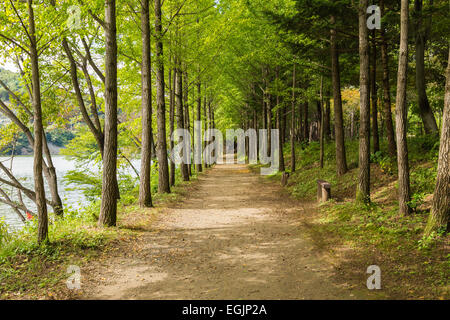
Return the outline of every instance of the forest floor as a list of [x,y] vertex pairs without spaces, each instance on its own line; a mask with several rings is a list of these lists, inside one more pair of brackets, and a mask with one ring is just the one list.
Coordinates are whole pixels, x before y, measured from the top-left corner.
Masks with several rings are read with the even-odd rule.
[[119,246],[82,267],[82,291],[70,298],[93,299],[374,299],[385,298],[383,290],[369,291],[366,286],[366,269],[369,264],[360,270],[353,270],[354,278],[349,281],[339,276],[338,261],[323,250],[319,250],[310,236],[308,224],[316,213],[315,205],[295,200],[277,184],[264,179],[244,165],[217,165],[200,176],[197,181],[187,186],[186,196],[180,201],[173,201],[159,210],[150,209],[148,213],[137,212],[128,216],[122,223],[121,228],[134,230],[138,235],[128,241],[119,241]]

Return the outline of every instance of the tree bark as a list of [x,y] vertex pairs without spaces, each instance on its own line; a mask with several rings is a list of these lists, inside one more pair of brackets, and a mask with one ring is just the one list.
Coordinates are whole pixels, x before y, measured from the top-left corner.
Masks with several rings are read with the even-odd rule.
[[[176,78],[176,90],[175,90],[177,110],[177,129],[184,129],[184,123],[183,100],[183,79],[182,72],[180,69],[180,62],[177,58],[176,70],[175,74]],[[181,173],[183,181],[189,181],[189,177],[188,168],[184,162],[180,164]]]
[[[279,131],[279,137],[278,142],[279,146],[278,151],[279,149],[279,171],[281,172],[285,172],[284,154],[283,149],[283,138],[282,119],[283,115],[282,114],[283,108],[280,107],[280,98],[278,92],[276,97],[277,109],[277,115],[276,119],[277,123],[277,127]],[[278,77],[278,71],[277,73],[277,79]]]
[[[206,133],[208,128],[208,123],[207,104],[206,87],[206,83],[205,85],[205,89],[203,105],[204,123],[204,134],[206,137]],[[207,143],[204,139],[203,144],[203,148],[205,151]],[[206,161],[206,158],[204,158],[205,168],[208,168],[209,166]]]
[[[272,141],[271,137],[272,123],[272,99],[271,94],[267,94],[269,95],[266,95],[267,103],[266,101],[267,117],[267,126],[268,146],[268,152],[270,153],[272,149],[271,150]],[[268,90],[267,86],[266,88],[266,92]]]
[[304,141],[308,141],[309,137],[309,123],[308,119],[309,111],[309,104],[307,100],[304,104],[303,113],[304,111],[304,115],[303,133],[303,137]]
[[423,5],[423,0],[414,0],[414,10],[416,18],[415,29],[415,37],[416,49],[415,53],[416,69],[416,86],[419,111],[424,127],[426,134],[434,133],[438,133],[439,130],[432,110],[430,106],[426,91],[425,72],[425,67],[424,58],[427,39],[427,35],[431,26],[429,24],[423,27],[422,9]]
[[330,101],[331,93],[329,89],[327,89],[326,96],[325,108],[324,119],[324,132],[325,138],[328,142],[329,139],[331,139],[331,127],[330,123],[331,117],[331,105]]
[[325,146],[325,119],[325,115],[326,111],[324,110],[323,91],[323,76],[320,76],[320,104],[322,109],[320,113],[320,168],[323,169],[324,162]]
[[[202,82],[198,81],[197,86],[197,121],[200,122],[201,120],[201,83]],[[201,160],[200,163],[197,164],[197,172],[202,172],[203,170]],[[201,134],[201,128],[200,130],[200,136]],[[196,139],[200,141],[202,140],[200,139]]]
[[48,216],[43,176],[42,172],[43,166],[43,140],[44,132],[42,120],[41,90],[40,85],[39,57],[38,52],[34,17],[33,2],[32,0],[27,0],[29,24],[29,30],[30,44],[29,48],[32,76],[32,97],[34,128],[35,135],[34,144],[34,161],[33,165],[34,183],[38,221],[38,243],[40,244],[48,241]]
[[323,90],[324,88],[323,79],[323,75],[321,76],[320,89],[320,101],[321,109],[322,109],[320,113],[320,168],[323,169],[324,165],[324,144],[325,126],[324,121],[325,117],[324,102]]
[[152,84],[151,77],[151,62],[150,15],[150,11],[149,0],[141,0],[141,33],[143,49],[142,50],[142,59],[141,70],[142,100],[141,104],[142,112],[142,116],[141,120],[142,126],[141,151],[140,189],[139,190],[139,203],[141,208],[152,207],[151,182],[151,160],[152,114],[152,95],[151,88]]
[[[183,92],[184,94],[183,100],[184,104],[184,110],[185,114],[184,118],[185,124],[185,128],[189,133],[190,131],[190,120],[189,99],[189,87],[188,83],[189,83],[188,79],[188,75],[186,71],[183,74],[184,86],[183,84],[184,90]],[[192,177],[192,166],[193,165],[189,164],[187,165],[188,171],[188,175]],[[191,156],[191,154],[189,154],[189,159]]]
[[117,48],[116,11],[116,0],[106,0],[105,11],[105,137],[103,167],[102,188],[102,198],[101,209],[99,217],[99,226],[115,226],[117,218],[117,197],[118,199],[117,180],[117,107]]
[[444,228],[447,232],[450,231],[450,152],[450,48],[449,53],[448,64],[446,72],[446,80],[445,97],[440,144],[437,178],[431,213],[426,229],[425,234],[429,235],[434,231]]
[[357,191],[356,197],[357,201],[366,203],[370,201],[370,94],[369,79],[370,75],[369,62],[369,47],[368,30],[366,24],[366,11],[368,4],[368,0],[360,0],[359,5],[359,45],[360,67],[360,119],[359,142],[359,169]]
[[400,38],[400,45],[398,71],[396,105],[396,129],[397,143],[398,173],[399,211],[400,215],[407,215],[411,212],[408,203],[410,200],[410,181],[409,168],[406,127],[407,125],[407,114],[406,91],[407,82],[408,52],[408,31],[409,9],[409,4],[408,0],[401,0],[401,15]]
[[[390,82],[389,69],[388,48],[387,41],[384,28],[381,28],[380,32],[381,40],[381,57],[383,69],[383,103],[384,121],[386,128],[386,132],[388,143],[388,152],[391,157],[396,157],[397,148],[395,139],[394,128],[392,119],[391,102]],[[384,16],[384,0],[380,0],[380,11],[382,16]]]
[[296,165],[295,144],[295,107],[296,97],[295,93],[296,83],[296,65],[294,62],[293,70],[292,91],[292,95],[291,116],[291,133],[290,137],[291,149],[291,172],[294,173],[296,169]]
[[377,83],[376,79],[377,69],[377,59],[376,36],[376,28],[372,32],[372,66],[370,82],[371,86],[372,113],[372,127],[373,149],[374,153],[380,151],[379,135],[378,120],[378,106]]
[[166,137],[166,117],[165,94],[164,65],[163,53],[162,30],[162,25],[161,0],[155,0],[155,25],[156,47],[156,72],[157,106],[157,151],[159,179],[158,188],[158,193],[170,193],[169,169],[168,164],[167,142]]
[[[170,104],[170,116],[169,114],[170,120],[169,118],[170,124],[170,134],[173,134],[175,125],[175,92],[174,92],[176,85],[176,79],[175,74],[176,73],[171,70],[169,72],[169,76]],[[175,172],[176,168],[175,164],[171,159],[170,161],[170,175],[169,180],[170,186],[174,186],[175,184]],[[174,147],[174,140],[173,142],[171,138],[170,140],[170,144],[171,152],[172,154]]]
[[[335,121],[334,120],[335,128],[336,156],[337,176],[342,176],[348,171],[347,164],[345,146],[344,134],[343,117],[341,93],[339,62],[339,57],[336,40],[336,29],[332,28],[330,32],[330,39],[332,74],[332,81],[333,89]],[[337,22],[333,15],[331,18],[331,24],[333,25]]]

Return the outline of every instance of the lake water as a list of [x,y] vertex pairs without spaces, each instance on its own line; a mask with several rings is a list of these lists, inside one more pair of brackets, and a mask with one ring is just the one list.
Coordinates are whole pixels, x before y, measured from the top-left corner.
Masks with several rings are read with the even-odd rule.
[[[64,177],[67,172],[75,169],[75,162],[67,159],[63,156],[52,156],[58,179],[58,183],[59,193],[65,207],[66,206],[72,206],[77,209],[87,202],[84,196],[79,190],[66,190],[70,188],[63,180]],[[13,161],[12,170],[13,174],[19,179],[23,185],[33,190],[34,190],[33,175],[33,156],[15,156]],[[23,224],[16,212],[7,205],[0,203],[0,217],[4,217],[7,224],[13,229],[21,228]],[[23,196],[24,201],[29,209],[35,211],[35,204],[25,196]],[[0,159],[6,167],[10,167],[10,157],[0,157]],[[46,194],[47,198],[51,198],[49,193],[47,184],[44,177],[46,185]],[[12,188],[5,186],[3,189],[9,193]],[[16,199],[16,192],[14,189],[12,198]],[[5,173],[1,173],[2,178]]]
[[[58,188],[59,194],[63,202],[65,208],[70,207],[76,210],[87,204],[87,201],[81,190],[72,190],[75,186],[69,185],[63,181],[64,176],[71,170],[76,169],[75,162],[67,159],[63,156],[55,155],[52,158],[56,170],[58,181]],[[12,172],[22,184],[32,190],[34,190],[33,173],[33,156],[15,156],[12,165]],[[20,229],[23,225],[23,223],[14,210],[10,206],[0,203],[0,217],[4,217],[5,221],[11,229]],[[5,186],[3,188],[13,200],[17,199],[17,191],[11,187]],[[24,204],[31,210],[36,211],[34,203],[23,195]],[[10,168],[10,157],[0,157],[0,161],[8,168]],[[138,172],[140,171],[140,159],[132,159],[131,162]],[[135,174],[130,166],[125,168],[121,168],[121,172],[135,176]],[[46,197],[51,200],[51,198],[45,177],[44,178],[46,189]],[[0,172],[0,177],[5,177],[4,173]],[[49,207],[50,212],[53,209]]]

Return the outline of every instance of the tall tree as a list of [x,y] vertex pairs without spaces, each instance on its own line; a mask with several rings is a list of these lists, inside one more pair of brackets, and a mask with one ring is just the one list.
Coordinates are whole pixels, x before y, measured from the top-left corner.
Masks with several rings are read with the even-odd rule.
[[33,166],[34,182],[38,220],[38,243],[42,243],[48,241],[48,219],[47,206],[45,196],[45,191],[42,171],[43,165],[43,141],[44,131],[42,121],[41,87],[40,80],[38,46],[38,41],[36,35],[36,31],[34,13],[34,5],[32,0],[27,0],[28,16],[29,29],[28,34],[30,44],[29,49],[31,66],[32,80],[32,97],[34,129],[35,134],[34,147],[34,162]]
[[[423,20],[423,0],[415,0],[414,3],[415,25],[415,39],[416,49],[415,53],[416,69],[416,86],[419,111],[426,133],[437,133],[439,130],[426,93],[425,70],[425,49],[431,27],[431,16],[426,22],[424,26]],[[433,0],[430,0],[430,5],[433,5]]]
[[[282,118],[282,113],[283,109],[281,105],[280,104],[280,95],[278,91],[280,89],[277,87],[276,101],[277,105],[277,117],[276,115],[277,128],[279,131],[278,149],[279,155],[279,171],[281,172],[285,172],[284,154],[283,147],[283,141]],[[279,80],[279,72],[277,67],[277,80]]]
[[[181,68],[180,69],[181,63],[178,57],[177,59],[175,72],[176,82],[175,93],[177,110],[177,129],[184,129],[185,127],[184,117],[183,104],[183,74]],[[189,181],[189,176],[187,164],[183,161],[180,166],[181,172],[182,177],[183,181]],[[183,143],[187,143],[184,140]]]
[[[391,157],[396,157],[396,145],[394,129],[392,118],[391,103],[390,81],[389,70],[388,46],[386,36],[384,25],[380,30],[381,44],[381,56],[383,71],[383,104],[384,122],[386,127],[386,131],[388,143],[388,152]],[[385,13],[385,9],[384,0],[380,0],[380,11],[383,17]]]
[[165,95],[164,67],[163,52],[163,44],[162,39],[163,35],[162,30],[162,25],[161,0],[155,0],[155,26],[156,48],[156,62],[157,104],[157,126],[158,130],[157,137],[157,151],[159,174],[159,180],[158,191],[161,193],[170,193],[169,169],[168,164],[168,159],[166,135],[166,118]]
[[372,125],[371,129],[373,141],[373,153],[380,151],[379,133],[378,122],[378,112],[377,75],[377,57],[376,28],[372,32],[371,46],[372,48],[372,66],[370,78],[371,94],[370,92],[371,97],[372,107]]
[[[184,80],[183,88],[184,88],[183,92],[184,112],[185,112],[184,119],[184,128],[188,131],[186,132],[190,132],[190,118],[189,97],[189,87],[188,74],[185,70],[183,73],[183,82]],[[192,167],[191,163],[187,165],[188,173],[189,176],[192,176]],[[186,69],[187,67],[188,66],[183,67]],[[191,136],[192,138],[192,133]],[[189,156],[190,158],[190,153]]]
[[450,47],[449,52],[448,63],[446,71],[446,78],[445,95],[440,145],[437,178],[431,213],[426,229],[425,234],[430,236],[431,232],[442,228],[446,230],[447,232],[450,231]]
[[[201,120],[201,83],[200,79],[197,83],[197,121],[200,122]],[[202,164],[200,160],[200,163],[197,164],[197,172],[202,172]],[[201,150],[201,146],[198,146],[200,150]],[[201,133],[201,129],[200,127],[200,131]],[[199,141],[201,141],[200,138]]]
[[116,0],[106,0],[105,5],[105,19],[104,23],[105,31],[105,136],[102,185],[102,198],[101,209],[99,217],[99,226],[115,226],[117,218],[117,203],[118,193],[116,181],[117,181],[117,128],[118,118],[117,101],[118,97],[117,86],[117,41],[116,18]]
[[334,120],[335,128],[336,158],[337,172],[338,176],[344,175],[348,170],[346,156],[344,136],[343,115],[342,107],[341,90],[340,76],[339,57],[336,38],[336,30],[334,26],[336,23],[336,18],[333,14],[331,18],[330,42],[331,56],[331,64],[332,68],[331,72],[332,76],[333,96],[334,106],[335,122]]
[[[170,68],[169,73],[169,80],[170,102],[169,119],[170,133],[171,135],[174,131],[175,125],[175,92],[174,90],[176,86],[175,80],[176,81],[175,73]],[[174,162],[170,158],[170,173],[169,182],[170,186],[174,186],[175,184],[175,173],[176,167]],[[171,138],[170,141],[170,148],[171,152],[173,151],[174,147],[174,142]]]
[[139,203],[141,207],[152,207],[151,182],[151,160],[152,150],[151,146],[152,128],[152,93],[151,88],[152,84],[151,77],[151,56],[150,11],[149,0],[141,0],[141,26],[142,48],[141,79],[142,100],[141,105],[142,112],[141,121],[142,125],[141,154],[140,186],[139,193]]
[[324,106],[324,95],[323,91],[324,91],[323,75],[321,75],[320,82],[320,105],[321,109],[320,116],[320,124],[319,128],[320,132],[320,138],[319,136],[320,142],[320,166],[322,170],[324,166],[324,146],[325,138],[324,140],[325,130],[325,126],[324,121],[326,112]]
[[359,143],[359,170],[357,190],[357,200],[361,202],[370,202],[370,99],[369,74],[370,76],[369,65],[369,46],[368,31],[366,23],[366,11],[368,4],[368,0],[359,0],[359,45],[360,67],[360,120]]
[[407,79],[408,57],[408,32],[409,10],[409,0],[401,0],[400,44],[398,68],[396,105],[396,125],[397,147],[398,169],[398,179],[399,213],[402,215],[406,215],[410,213],[410,209],[408,203],[410,200],[410,182],[409,167],[406,129],[407,123],[407,110],[406,93]]
[[[295,93],[296,87],[296,65],[294,62],[293,67],[292,89],[291,120],[291,137],[290,135],[291,143],[291,173],[295,172],[296,168],[296,163],[295,165],[296,160],[295,151],[295,111],[296,97]],[[256,112],[255,115],[256,117]]]

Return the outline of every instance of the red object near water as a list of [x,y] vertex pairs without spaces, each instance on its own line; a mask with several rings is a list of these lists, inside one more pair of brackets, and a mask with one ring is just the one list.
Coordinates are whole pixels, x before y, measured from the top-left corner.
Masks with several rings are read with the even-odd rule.
[[28,211],[26,212],[27,218],[28,220],[32,220],[33,219],[33,215],[31,215]]

